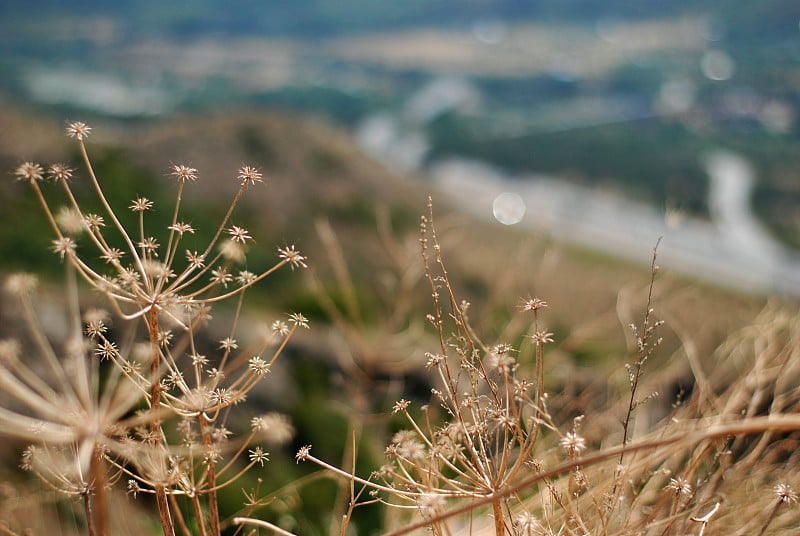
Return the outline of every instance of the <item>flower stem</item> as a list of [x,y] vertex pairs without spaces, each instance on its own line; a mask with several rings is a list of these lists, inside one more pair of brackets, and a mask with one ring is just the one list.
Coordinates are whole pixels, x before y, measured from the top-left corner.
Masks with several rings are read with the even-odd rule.
[[[161,393],[160,370],[160,351],[158,337],[159,329],[158,308],[152,307],[148,313],[148,331],[152,354],[151,361],[151,376],[150,409],[152,416],[150,424],[151,440],[154,444],[158,442],[162,432],[159,411]],[[157,508],[165,536],[174,536],[175,534],[165,484],[158,483],[155,487]]]
[[505,532],[504,520],[503,517],[501,499],[498,499],[492,502],[493,515],[494,519],[495,531],[496,536],[504,536]]

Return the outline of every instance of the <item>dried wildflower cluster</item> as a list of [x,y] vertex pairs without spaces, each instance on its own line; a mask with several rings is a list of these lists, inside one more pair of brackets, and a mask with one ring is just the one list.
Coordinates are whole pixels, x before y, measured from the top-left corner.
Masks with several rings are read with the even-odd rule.
[[[470,303],[457,299],[442,256],[431,213],[422,219],[420,244],[434,309],[426,317],[439,345],[425,354],[425,368],[433,379],[427,400],[401,398],[394,403],[383,464],[366,479],[316,457],[308,444],[297,450],[295,461],[317,464],[343,483],[349,498],[336,521],[339,535],[354,532],[348,523],[356,506],[384,505],[402,514],[387,517],[389,534],[493,534],[497,536],[795,534],[800,524],[797,492],[800,430],[800,332],[797,317],[768,309],[752,328],[730,337],[705,363],[687,350],[693,392],[669,406],[652,408],[656,392],[643,394],[645,369],[663,343],[652,304],[656,267],[654,253],[643,321],[632,325],[634,357],[618,394],[601,378],[575,389],[574,379],[546,378],[545,348],[558,338],[540,322],[547,302],[530,296],[517,306],[525,328],[505,330],[501,341],[485,344],[469,321]],[[244,165],[238,172],[239,189],[209,241],[201,247],[184,246],[199,229],[182,217],[182,189],[198,180],[198,171],[187,164],[173,165],[169,172],[178,190],[166,229],[150,229],[148,215],[156,206],[145,196],[128,201],[136,224],[126,227],[101,188],[84,145],[92,129],[83,123],[72,123],[66,133],[76,140],[102,211],[84,211],[71,190],[77,172],[65,165],[20,164],[15,175],[30,184],[55,234],[52,248],[67,271],[67,334],[56,345],[37,318],[37,279],[29,274],[12,274],[2,289],[17,301],[28,337],[0,340],[0,389],[13,404],[0,408],[0,431],[29,440],[20,465],[84,506],[87,535],[109,535],[109,490],[115,487],[152,498],[165,535],[219,536],[227,529],[219,511],[218,492],[252,468],[266,466],[275,447],[291,441],[295,431],[287,416],[272,411],[236,421],[230,417],[271,369],[297,330],[309,327],[306,318],[296,312],[274,322],[266,335],[251,337],[238,328],[245,291],[282,267],[307,268],[307,259],[293,246],[278,248],[274,265],[257,273],[243,267],[253,238],[248,229],[232,222],[234,211],[245,191],[265,180],[258,169]],[[256,490],[244,493],[244,509],[230,523],[264,528],[275,534],[292,534],[274,523],[250,517],[265,500]],[[232,300],[232,325],[211,344],[201,336],[217,302]],[[77,283],[84,282],[107,298],[106,306],[80,309]],[[55,181],[66,204],[56,210],[43,184]],[[714,362],[734,361],[734,377],[708,373]],[[354,432],[352,468],[357,450]]]
[[[553,342],[553,333],[541,329],[538,314],[548,303],[535,298],[523,301],[519,312],[530,316],[530,332],[521,340],[522,348],[504,342],[488,345],[481,341],[470,325],[468,317],[469,303],[457,299],[445,268],[431,215],[422,219],[420,240],[427,279],[432,288],[433,310],[426,318],[440,341],[437,351],[426,353],[426,368],[435,379],[431,403],[417,408],[409,400],[401,399],[394,404],[392,413],[402,417],[406,427],[393,434],[386,450],[386,463],[363,484],[373,492],[370,500],[414,509],[434,534],[447,534],[450,530],[439,519],[447,507],[460,501],[486,499],[490,501],[498,535],[509,533],[514,525],[524,534],[533,534],[534,527],[540,527],[525,505],[501,495],[530,472],[537,442],[546,428],[577,452],[585,447],[583,438],[571,432],[563,437],[546,413],[544,386],[544,345]],[[528,380],[519,359],[524,351],[534,356],[536,377]],[[298,458],[324,464],[305,451]]]
[[[251,430],[228,430],[229,414],[268,373],[298,328],[308,328],[307,320],[297,312],[275,322],[269,334],[240,343],[237,326],[245,291],[283,266],[306,268],[306,258],[292,246],[277,249],[275,264],[258,274],[241,268],[251,236],[247,229],[231,223],[234,210],[248,187],[263,181],[261,171],[246,165],[238,171],[239,189],[207,244],[199,250],[182,247],[184,238],[197,232],[192,224],[181,219],[183,187],[198,180],[198,170],[186,165],[173,165],[168,174],[178,183],[170,224],[164,229],[150,229],[146,215],[155,204],[144,196],[129,202],[137,224],[129,228],[105,194],[84,145],[92,129],[80,121],[68,125],[66,133],[77,141],[92,189],[103,210],[101,214],[85,211],[73,193],[76,171],[61,163],[46,168],[28,161],[17,167],[16,177],[30,184],[54,232],[53,251],[64,261],[70,278],[70,333],[61,348],[53,347],[36,316],[34,301],[35,278],[24,273],[8,277],[5,288],[18,297],[31,336],[48,370],[43,379],[22,356],[18,340],[0,340],[0,384],[25,410],[0,409],[2,431],[33,441],[23,460],[23,467],[37,473],[55,489],[86,499],[91,535],[108,533],[105,488],[123,480],[133,495],[154,494],[164,534],[189,533],[184,511],[193,513],[201,534],[220,535],[221,529],[216,494],[255,464],[262,465],[270,458],[262,444],[289,442],[294,430],[286,417],[272,412],[252,420]],[[234,299],[233,321],[226,336],[212,347],[200,335],[216,303]],[[80,314],[76,286],[79,279],[106,296],[109,310],[89,309]],[[53,211],[55,194],[42,188],[49,180],[62,189],[65,206]],[[133,336],[120,339],[121,323],[132,325]]]
[[[636,420],[651,395],[639,396],[645,363],[662,344],[657,332],[663,323],[654,319],[651,278],[644,318],[634,330],[636,363],[627,368],[629,393],[621,395],[610,409],[585,405],[561,393],[545,391],[545,347],[557,337],[542,326],[539,316],[548,303],[538,298],[523,299],[518,312],[528,318],[526,333],[518,333],[508,342],[484,344],[469,322],[469,304],[456,298],[442,256],[431,216],[423,218],[421,242],[427,277],[432,289],[433,310],[426,318],[439,339],[438,349],[425,354],[425,367],[433,377],[430,402],[420,404],[401,397],[390,410],[401,423],[390,435],[383,465],[365,480],[315,458],[308,445],[299,451],[296,460],[313,462],[363,488],[351,497],[351,507],[379,503],[416,514],[387,534],[475,534],[501,536],[671,534],[766,534],[769,527],[790,527],[800,519],[796,493],[788,482],[773,483],[798,461],[798,454],[780,454],[797,440],[748,442],[730,430],[730,423],[744,411],[737,404],[751,400],[737,391],[725,413],[698,411],[706,401],[702,396],[680,405],[649,430]],[[742,521],[735,506],[728,503],[743,485],[751,493],[758,488],[761,507],[739,531]],[[800,419],[788,423],[772,420],[753,425],[751,433],[762,433],[766,424],[798,430]],[[732,481],[728,474],[739,474],[748,484]],[[614,421],[613,428],[594,423],[602,419]],[[757,504],[755,500],[744,496],[745,505]],[[773,473],[761,473],[762,461]],[[789,398],[800,409],[796,393]],[[783,349],[783,357],[797,354]],[[729,449],[739,444],[736,455]]]
[[[414,501],[422,517],[430,522],[435,533],[447,533],[446,526],[438,522],[435,514],[441,514],[447,499],[489,499],[496,534],[532,533],[538,522],[525,504],[503,494],[530,472],[544,431],[553,432],[571,458],[585,448],[585,440],[575,432],[561,433],[553,423],[547,411],[544,384],[544,346],[554,341],[554,334],[540,327],[539,313],[548,303],[536,297],[523,300],[519,313],[530,315],[529,332],[522,338],[522,348],[505,342],[488,345],[479,339],[468,320],[469,303],[456,298],[442,256],[431,212],[428,217],[422,219],[420,239],[427,277],[432,289],[433,311],[428,318],[438,337],[439,347],[437,353],[428,355],[427,367],[436,378],[432,404],[421,407],[421,418],[412,415],[410,404],[403,400],[395,405],[394,412],[403,415],[410,428],[396,433],[386,451],[389,460],[376,476],[400,498]],[[523,368],[519,358],[527,351],[528,361],[532,352],[535,375],[531,380],[524,370],[532,369],[527,362]]]

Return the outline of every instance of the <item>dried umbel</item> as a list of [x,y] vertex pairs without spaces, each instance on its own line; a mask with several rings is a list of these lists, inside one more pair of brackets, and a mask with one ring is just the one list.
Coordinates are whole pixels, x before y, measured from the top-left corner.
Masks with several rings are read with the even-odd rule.
[[[226,424],[229,414],[269,372],[297,329],[309,327],[306,318],[297,312],[275,322],[271,333],[240,343],[237,332],[245,291],[282,267],[305,268],[308,260],[293,245],[277,248],[275,264],[259,272],[235,268],[246,260],[246,249],[253,239],[248,229],[231,222],[236,208],[248,188],[263,182],[262,172],[251,166],[242,166],[235,175],[240,186],[204,248],[184,248],[183,242],[199,230],[182,218],[182,189],[198,180],[199,172],[188,164],[173,165],[167,174],[177,182],[170,223],[163,229],[151,228],[147,217],[156,204],[145,196],[124,202],[134,215],[136,224],[126,228],[115,205],[121,200],[108,199],[84,145],[92,130],[84,122],[69,123],[66,133],[76,140],[100,214],[85,210],[72,190],[79,174],[62,163],[45,168],[30,161],[17,167],[16,176],[32,188],[55,235],[52,248],[70,273],[68,320],[71,332],[62,349],[50,347],[36,316],[31,296],[36,280],[24,274],[10,276],[6,288],[19,297],[21,309],[49,373],[50,384],[19,359],[19,342],[11,340],[0,342],[0,382],[26,410],[18,412],[0,408],[3,431],[35,442],[24,465],[52,483],[62,482],[64,491],[94,499],[92,534],[107,532],[102,490],[111,482],[126,478],[133,493],[155,495],[164,534],[173,535],[176,523],[186,523],[176,510],[176,497],[184,497],[202,534],[218,535],[221,531],[216,494],[250,467],[268,462],[268,452],[252,442],[284,443],[294,432],[286,417],[270,412],[235,442]],[[233,322],[215,350],[200,344],[200,333],[211,318],[212,306],[232,300]],[[91,308],[80,318],[76,281],[83,281],[106,297],[110,312]],[[43,470],[37,459],[74,456],[75,462],[59,465],[75,468],[62,477]],[[62,190],[63,207],[53,209],[56,192],[45,192],[44,182],[52,181]],[[129,323],[133,338],[115,339]]]
[[[427,319],[438,340],[438,347],[424,353],[424,367],[433,377],[430,399],[418,403],[403,397],[391,407],[394,427],[388,437],[384,463],[366,480],[316,459],[308,445],[297,452],[297,460],[317,464],[351,483],[351,507],[379,503],[414,515],[395,514],[400,521],[387,529],[387,535],[424,534],[564,535],[621,536],[629,534],[794,534],[800,515],[796,506],[797,433],[800,428],[796,382],[784,378],[797,378],[800,337],[796,322],[777,328],[774,316],[756,330],[758,341],[747,340],[742,347],[768,350],[753,360],[754,375],[746,375],[713,399],[707,384],[689,400],[674,405],[666,418],[635,419],[654,394],[641,394],[645,363],[658,355],[662,322],[655,319],[652,305],[655,268],[654,256],[643,319],[634,329],[636,361],[627,368],[628,392],[612,393],[601,377],[594,388],[582,385],[579,395],[568,389],[545,390],[545,347],[558,338],[540,323],[545,302],[537,298],[525,298],[517,309],[530,320],[524,333],[517,329],[507,341],[485,345],[468,319],[469,304],[456,298],[442,256],[431,216],[422,219],[422,250],[434,305]],[[785,388],[771,403],[770,415],[749,417],[778,377]]]
[[[522,341],[534,352],[536,377],[532,381],[526,378],[517,359],[522,349],[506,342],[488,345],[479,339],[468,318],[469,303],[456,299],[442,256],[431,212],[421,223],[421,242],[428,280],[431,286],[434,309],[428,319],[438,336],[439,349],[428,361],[428,368],[436,377],[436,386],[432,391],[434,404],[422,408],[423,419],[413,416],[408,401],[396,404],[395,412],[403,414],[412,429],[397,434],[387,450],[389,460],[381,475],[386,485],[398,490],[413,491],[421,495],[415,499],[423,517],[427,516],[434,531],[446,533],[446,528],[438,524],[433,513],[440,511],[443,499],[489,498],[501,494],[526,474],[543,427],[555,430],[543,405],[544,345],[553,342],[553,334],[540,328],[538,314],[548,304],[537,297],[524,300],[519,312],[532,315],[529,334]],[[504,498],[491,502],[496,534],[505,534],[509,504]],[[433,496],[440,501],[436,509],[420,507],[420,499]],[[436,426],[437,407],[442,409],[443,424]],[[524,522],[521,530],[530,531],[530,523]]]
[[[374,500],[416,511],[434,534],[448,534],[450,530],[440,519],[448,503],[490,500],[496,535],[506,534],[514,524],[508,514],[511,503],[505,497],[492,501],[530,472],[530,464],[543,428],[556,430],[545,411],[543,377],[544,365],[540,362],[534,367],[537,377],[529,381],[517,362],[522,349],[504,341],[489,346],[479,339],[468,320],[469,303],[456,298],[442,257],[431,214],[422,220],[420,240],[427,278],[432,290],[433,311],[427,318],[439,342],[435,352],[427,352],[425,368],[434,376],[431,403],[418,408],[404,398],[394,404],[392,413],[404,418],[404,428],[394,433],[386,449],[386,462],[368,481],[356,480],[372,491]],[[553,342],[553,334],[539,326],[538,314],[547,304],[538,298],[523,301],[520,313],[532,316],[528,335],[520,339],[537,361],[544,360],[544,345]],[[567,435],[565,441],[576,446],[569,452],[577,454],[586,446],[581,439]],[[298,454],[298,460],[309,460],[331,469],[306,450]],[[525,518],[518,525],[523,533],[533,533],[534,523]]]
[[68,333],[60,343],[53,343],[37,315],[35,304],[40,297],[36,293],[35,278],[29,274],[13,274],[6,279],[5,290],[13,295],[28,332],[17,339],[0,340],[0,386],[6,406],[0,406],[0,432],[31,442],[23,455],[21,467],[36,474],[51,488],[83,502],[90,533],[103,534],[107,523],[106,490],[117,476],[107,462],[120,459],[126,449],[127,434],[137,427],[146,425],[151,416],[138,414],[136,410],[142,399],[141,391],[136,385],[123,381],[120,370],[104,371],[92,350],[93,344],[82,333],[74,277],[68,278],[67,294],[68,300]]

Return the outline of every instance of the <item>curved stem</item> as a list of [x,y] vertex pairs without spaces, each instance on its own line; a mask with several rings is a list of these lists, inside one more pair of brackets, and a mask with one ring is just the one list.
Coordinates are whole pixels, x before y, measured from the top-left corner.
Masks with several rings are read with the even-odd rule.
[[147,275],[140,257],[129,235],[117,217],[107,200],[100,186],[87,152],[85,145],[82,140],[78,141],[80,151],[96,193],[103,206],[127,245],[135,261],[137,268],[142,275],[144,284],[148,284]]

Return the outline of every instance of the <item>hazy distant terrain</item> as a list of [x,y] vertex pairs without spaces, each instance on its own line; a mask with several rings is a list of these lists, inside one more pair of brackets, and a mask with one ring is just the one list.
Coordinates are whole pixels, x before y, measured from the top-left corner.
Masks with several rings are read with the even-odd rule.
[[397,145],[398,158],[421,174],[431,163],[451,157],[476,159],[515,175],[543,173],[593,188],[607,189],[666,209],[707,217],[708,177],[703,164],[708,153],[721,149],[740,154],[755,167],[755,210],[779,239],[794,246],[800,243],[800,153],[797,149],[800,106],[800,5],[784,2],[648,2],[508,1],[458,3],[430,0],[403,2],[305,0],[291,3],[205,0],[196,2],[27,2],[0,6],[0,68],[3,90],[70,115],[92,113],[116,117],[137,118],[213,109],[268,107],[319,115],[358,133],[377,118],[393,117],[409,144]]
[[721,24],[729,25],[744,37],[768,37],[775,42],[794,37],[799,9],[795,4],[778,0],[768,0],[755,5],[737,0],[678,0],[666,3],[658,0],[588,2],[581,0],[497,0],[490,2],[479,0],[462,0],[456,5],[444,0],[410,0],[402,3],[380,2],[369,0],[299,0],[289,3],[273,1],[243,0],[182,0],[168,3],[128,0],[111,3],[95,0],[74,1],[67,4],[54,0],[34,0],[26,2],[8,3],[2,7],[4,15],[42,21],[52,18],[110,17],[116,19],[132,34],[171,34],[176,37],[194,36],[211,32],[232,36],[271,33],[315,37],[402,27],[427,26],[456,26],[470,24],[481,18],[595,22],[598,18],[610,17],[635,19],[670,17],[686,14],[717,13]]

